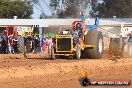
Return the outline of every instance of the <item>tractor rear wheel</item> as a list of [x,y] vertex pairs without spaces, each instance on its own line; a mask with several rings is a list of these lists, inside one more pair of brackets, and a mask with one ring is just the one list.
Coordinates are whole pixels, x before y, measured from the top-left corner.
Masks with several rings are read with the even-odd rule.
[[97,30],[92,30],[94,31],[89,31],[87,35],[85,37],[85,45],[94,45],[96,46],[91,48],[87,48],[86,47],[85,52],[88,57],[88,58],[97,59],[101,58],[103,54],[104,48],[103,37],[102,33]]
[[24,53],[25,52],[24,43],[24,37],[20,36],[18,36],[18,53]]

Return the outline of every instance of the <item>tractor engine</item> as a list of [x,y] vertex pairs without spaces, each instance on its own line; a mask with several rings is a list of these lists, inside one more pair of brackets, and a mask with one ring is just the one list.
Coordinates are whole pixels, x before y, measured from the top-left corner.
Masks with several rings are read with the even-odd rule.
[[60,52],[60,51],[64,51],[68,52],[66,51],[71,51],[72,47],[75,47],[76,44],[80,42],[79,41],[82,35],[82,27],[81,22],[76,22],[74,23],[75,27],[71,29],[65,30],[61,32],[60,33],[60,34],[56,36],[56,45],[57,49],[56,50]]

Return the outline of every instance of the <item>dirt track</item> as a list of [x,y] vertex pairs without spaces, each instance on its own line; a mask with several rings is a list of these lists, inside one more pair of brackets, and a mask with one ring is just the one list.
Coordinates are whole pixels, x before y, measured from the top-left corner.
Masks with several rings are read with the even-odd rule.
[[[88,77],[91,79],[128,79],[132,80],[132,68],[131,70],[132,64],[132,58],[125,58],[113,57],[108,54],[108,42],[106,38],[105,41],[105,52],[104,56],[100,59],[81,59],[80,61],[76,60],[69,60],[63,59],[54,60],[34,59],[10,59],[11,57],[10,58],[6,57],[6,59],[1,59],[0,62],[0,88],[79,88],[81,87],[79,83],[78,79],[80,76],[80,72],[83,68],[84,69],[88,72]],[[91,86],[87,88],[103,88],[107,86],[105,86]],[[120,86],[115,88],[131,88],[132,86],[126,86],[122,87]],[[114,86],[108,86],[108,88],[112,88],[116,86]]]

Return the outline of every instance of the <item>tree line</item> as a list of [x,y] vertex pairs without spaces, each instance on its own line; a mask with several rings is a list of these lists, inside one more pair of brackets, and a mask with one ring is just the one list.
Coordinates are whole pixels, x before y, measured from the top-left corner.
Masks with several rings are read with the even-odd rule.
[[31,18],[31,16],[33,13],[33,9],[31,4],[26,1],[18,0],[0,0],[0,18],[10,18],[8,19],[15,17],[13,16],[17,16],[19,18]]

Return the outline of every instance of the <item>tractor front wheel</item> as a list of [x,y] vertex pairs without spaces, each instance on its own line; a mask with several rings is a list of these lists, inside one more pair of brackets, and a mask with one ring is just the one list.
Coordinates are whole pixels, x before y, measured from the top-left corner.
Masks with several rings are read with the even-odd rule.
[[77,44],[76,47],[76,57],[79,61],[80,60],[81,54],[81,48],[79,44]]

